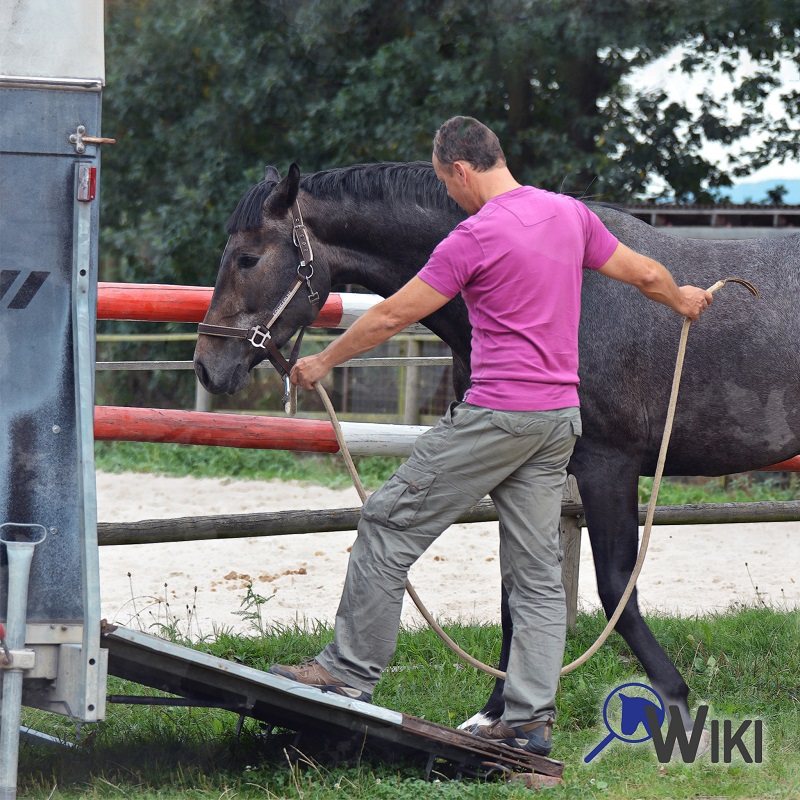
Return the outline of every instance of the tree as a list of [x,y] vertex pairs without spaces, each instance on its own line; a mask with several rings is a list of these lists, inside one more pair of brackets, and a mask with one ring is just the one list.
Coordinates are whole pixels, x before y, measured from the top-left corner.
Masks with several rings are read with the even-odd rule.
[[[785,116],[777,121],[768,116],[764,98],[776,85],[778,59],[797,56],[800,4],[777,0],[469,0],[172,0],[108,0],[105,129],[120,142],[104,155],[103,231],[106,277],[195,284],[212,282],[225,237],[224,221],[245,189],[260,178],[264,164],[273,163],[282,171],[294,160],[306,171],[360,161],[429,159],[431,138],[438,124],[453,113],[472,113],[497,130],[517,177],[548,188],[622,201],[640,197],[654,178],[662,180],[669,195],[680,200],[704,200],[764,161],[800,155],[796,131],[800,92],[784,93]],[[753,58],[756,71],[733,87],[729,102],[701,95],[698,112],[660,92],[633,98],[625,77],[680,44],[687,49],[675,81],[713,62],[732,75],[745,54]],[[730,145],[755,133],[766,134],[763,143],[741,156],[729,172],[711,163],[700,153],[704,139]],[[732,103],[739,112],[735,125],[727,117]]]
[[[373,157],[427,157],[431,130],[449,114],[471,111],[500,132],[515,173],[524,179],[553,189],[597,193],[608,199],[626,200],[640,195],[655,177],[663,180],[674,199],[707,200],[732,177],[700,154],[706,139],[729,145],[751,134],[768,133],[774,150],[781,135],[786,154],[795,142],[765,114],[764,99],[777,80],[774,74],[778,56],[797,52],[798,11],[787,4],[792,20],[779,17],[776,4],[630,0],[507,0],[465,3],[445,2],[405,2],[407,18],[390,41],[353,60],[340,90],[310,114],[304,130],[313,151],[338,163]],[[634,68],[647,64],[679,44],[690,46],[674,81],[714,62],[727,73],[748,53],[762,68],[733,89],[730,103],[703,93],[698,113],[662,92],[633,98],[624,80]],[[727,107],[733,102],[741,116],[734,125],[728,120]],[[748,169],[746,157],[736,166],[735,175]]]
[[789,192],[789,189],[783,184],[779,184],[766,191],[768,202],[774,205],[781,205],[784,203],[784,199]]

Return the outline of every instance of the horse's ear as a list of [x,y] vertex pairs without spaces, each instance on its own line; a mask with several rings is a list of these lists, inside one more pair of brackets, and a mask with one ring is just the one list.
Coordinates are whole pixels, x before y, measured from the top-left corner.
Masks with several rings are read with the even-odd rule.
[[270,165],[265,167],[264,181],[278,183],[280,180],[280,176],[278,171],[275,166]]
[[292,163],[287,174],[275,187],[266,199],[264,206],[265,213],[276,216],[281,216],[285,214],[296,200],[299,191],[300,175],[299,167],[294,163]]

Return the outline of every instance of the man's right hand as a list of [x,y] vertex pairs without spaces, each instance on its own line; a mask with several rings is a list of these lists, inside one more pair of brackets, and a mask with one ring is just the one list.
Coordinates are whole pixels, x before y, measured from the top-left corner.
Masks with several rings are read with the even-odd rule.
[[681,314],[694,322],[699,318],[702,313],[711,303],[713,299],[713,295],[707,290],[697,287],[689,285],[679,287],[680,292],[684,299],[684,303],[682,309],[675,309],[677,313]]
[[322,380],[330,371],[330,367],[327,366],[321,354],[304,357],[298,360],[295,364],[291,372],[290,379],[292,383],[301,387],[309,390],[314,388],[314,383]]

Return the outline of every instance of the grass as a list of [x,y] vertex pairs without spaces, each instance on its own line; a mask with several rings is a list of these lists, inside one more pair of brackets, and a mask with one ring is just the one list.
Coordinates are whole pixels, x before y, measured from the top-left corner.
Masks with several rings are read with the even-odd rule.
[[[711,705],[710,718],[731,719],[736,727],[745,719],[762,718],[766,733],[764,764],[712,764],[706,759],[694,765],[659,764],[650,744],[626,745],[615,742],[587,766],[582,759],[606,734],[600,713],[605,695],[618,684],[643,679],[626,644],[615,634],[590,663],[561,680],[555,756],[567,762],[564,785],[547,791],[547,798],[679,798],[696,797],[791,798],[800,792],[800,613],[757,607],[740,607],[723,614],[681,620],[658,616],[648,619],[655,634],[691,686],[693,702]],[[293,740],[279,735],[267,740],[256,722],[247,721],[238,739],[234,733],[236,716],[217,710],[148,708],[110,704],[106,721],[93,727],[80,746],[69,752],[24,744],[20,756],[20,797],[40,798],[175,797],[206,798],[295,798],[302,800],[337,798],[530,798],[530,790],[500,781],[424,782],[421,767],[412,763],[387,764],[360,750],[350,760],[334,765],[311,751],[291,765],[282,747]],[[492,680],[460,665],[429,630],[402,630],[395,660],[376,689],[375,703],[447,725],[455,725],[483,704]],[[333,636],[330,627],[320,625],[308,630],[282,626],[266,636],[236,636],[224,632],[198,646],[214,654],[261,669],[277,661],[292,662],[315,655]],[[497,661],[501,633],[497,627],[450,624],[447,629],[466,649],[484,660]],[[568,641],[568,661],[584,651],[601,630],[604,620],[598,614],[582,615]],[[66,719],[26,709],[26,724],[70,739],[75,733]],[[139,694],[149,690],[111,678],[109,692]],[[264,620],[253,618],[255,628]]]
[[[95,446],[96,468],[106,472],[144,472],[174,476],[217,477],[263,480],[294,480],[343,489],[352,483],[339,454],[314,454],[267,450],[241,450],[232,448],[154,443],[110,442],[97,442]],[[666,479],[662,484],[659,495],[660,505],[674,505],[695,503],[740,502],[798,499],[798,475],[791,476],[788,486],[782,487],[777,476],[755,475],[747,473],[726,479],[714,478],[702,483],[686,483],[678,479]],[[363,483],[369,489],[379,488],[402,462],[402,458],[370,456],[354,458]],[[646,503],[650,496],[652,478],[641,478],[640,483],[640,502]]]
[[[336,488],[345,488],[353,484],[340,455],[300,453],[278,450],[247,450],[221,447],[135,442],[96,442],[95,447],[96,469],[112,473],[129,472],[144,472],[163,475],[264,480],[293,480]],[[399,458],[373,456],[353,458],[366,488],[376,488],[386,481],[403,460]]]

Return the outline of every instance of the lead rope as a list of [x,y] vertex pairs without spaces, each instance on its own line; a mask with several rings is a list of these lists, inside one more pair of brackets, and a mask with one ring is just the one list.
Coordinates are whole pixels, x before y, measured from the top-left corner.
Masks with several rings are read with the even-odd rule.
[[[649,544],[651,531],[670,438],[672,430],[691,320],[685,317],[682,328],[664,430],[637,559],[626,587],[613,614],[595,643],[581,656],[561,669],[560,675],[565,675],[587,662],[605,642],[617,623],[633,591],[644,564]],[[458,657],[484,673],[505,680],[506,673],[483,663],[467,653],[454,642],[435,620],[420,599],[411,583],[407,580],[404,587],[420,612],[433,630]],[[328,413],[347,468],[363,504],[367,496],[344,438],[337,416],[326,391],[319,383],[315,381],[314,386]],[[712,294],[729,282],[739,283],[747,288],[756,298],[760,295],[753,284],[739,278],[729,278],[717,282],[707,290]]]

